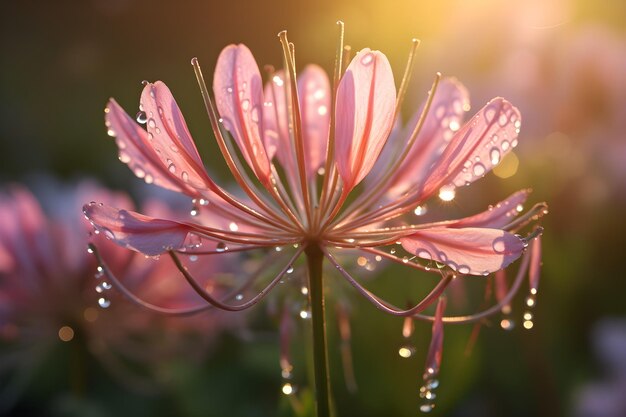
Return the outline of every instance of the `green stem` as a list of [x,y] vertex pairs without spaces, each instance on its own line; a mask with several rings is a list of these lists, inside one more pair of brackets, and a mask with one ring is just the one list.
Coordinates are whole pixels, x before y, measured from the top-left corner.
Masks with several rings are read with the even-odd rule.
[[325,312],[323,286],[323,279],[322,266],[324,257],[320,249],[317,245],[310,245],[306,250],[308,272],[312,327],[315,389],[317,408],[317,417],[331,417],[330,394],[330,386],[328,372],[328,365],[326,335]]

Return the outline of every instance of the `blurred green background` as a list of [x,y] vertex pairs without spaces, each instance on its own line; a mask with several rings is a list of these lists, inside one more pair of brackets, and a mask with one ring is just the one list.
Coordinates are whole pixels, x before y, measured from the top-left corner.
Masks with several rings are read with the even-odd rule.
[[[312,61],[332,72],[337,19],[346,23],[346,40],[356,51],[366,46],[386,53],[399,83],[412,37],[421,39],[405,115],[422,100],[436,71],[459,78],[470,90],[473,112],[494,95],[506,97],[521,109],[524,120],[517,155],[520,167],[508,173],[493,174],[458,195],[454,209],[468,215],[526,186],[535,189],[529,202],[548,201],[551,214],[545,218],[544,262],[534,329],[503,332],[497,324],[484,328],[470,356],[463,354],[471,328],[451,328],[446,333],[439,397],[433,414],[456,416],[530,416],[584,415],[585,386],[602,383],[604,393],[612,392],[614,379],[596,346],[594,328],[600,320],[626,318],[624,259],[626,252],[626,7],[625,1],[363,0],[184,2],[140,0],[4,1],[0,4],[1,59],[0,74],[0,182],[28,182],[35,173],[71,180],[88,175],[115,189],[138,190],[144,187],[118,159],[114,143],[105,134],[102,109],[110,96],[134,115],[143,79],[165,81],[174,93],[210,172],[227,181],[189,61],[197,55],[209,80],[219,52],[227,43],[246,43],[260,64],[281,65],[281,52],[276,33],[287,28],[300,68]],[[259,306],[248,313],[253,330],[250,339],[228,336],[218,342],[210,357],[198,364],[181,358],[165,365],[170,379],[158,393],[136,393],[111,378],[98,363],[84,363],[88,383],[80,396],[70,392],[67,369],[73,350],[59,340],[9,415],[117,415],[246,416],[293,415],[287,400],[280,393],[277,327]],[[417,325],[417,355],[407,362],[398,357],[402,322],[377,311],[352,291],[346,291],[352,307],[354,367],[359,390],[349,394],[341,379],[336,326],[331,325],[331,366],[339,416],[409,416],[419,413],[418,390],[429,337],[428,325]],[[376,292],[392,299],[422,288],[400,268],[388,268],[368,285]],[[519,295],[514,312],[521,317],[524,293]],[[297,353],[297,366],[305,367],[304,354]],[[619,391],[626,395],[623,375]]]

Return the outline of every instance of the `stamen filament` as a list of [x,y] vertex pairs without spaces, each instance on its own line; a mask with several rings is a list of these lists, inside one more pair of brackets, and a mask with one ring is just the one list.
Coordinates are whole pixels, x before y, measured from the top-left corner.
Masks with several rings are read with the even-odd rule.
[[272,281],[255,296],[251,299],[239,305],[231,305],[223,303],[212,296],[203,288],[198,283],[191,275],[182,263],[174,251],[169,251],[170,255],[179,271],[180,271],[196,293],[212,305],[223,310],[230,311],[241,311],[249,308],[255,305],[260,301],[268,294],[270,290],[276,286],[291,267],[294,262],[301,254],[305,248],[299,248],[286,265]]
[[[344,36],[344,22],[337,20],[338,30],[338,35],[333,76],[332,95],[330,114],[329,135],[327,148],[323,182],[320,199],[319,209],[319,218],[316,227],[323,221],[327,203],[327,199],[330,199],[330,193],[334,193],[338,174],[334,162],[335,141],[336,103],[336,97],[337,91],[343,72]],[[329,187],[331,177],[333,185]]]
[[425,309],[438,299],[452,280],[453,274],[446,274],[426,297],[413,307],[405,310],[396,307],[372,293],[355,280],[346,270],[337,263],[332,254],[325,248],[323,248],[324,255],[348,282],[369,301],[376,307],[389,314],[403,317],[414,316]]
[[274,211],[268,208],[264,202],[259,198],[260,194],[248,179],[246,182],[245,170],[241,169],[237,166],[221,132],[216,110],[212,101],[205,82],[198,60],[194,57],[191,61],[212,127],[215,136],[219,147],[232,174],[237,182],[240,186],[252,200],[264,210],[265,214],[269,215],[271,219],[247,207],[233,198],[220,188],[215,191],[218,195],[230,203],[244,211],[259,219],[275,226],[291,228],[292,226],[281,218],[275,215]]
[[280,41],[282,45],[286,68],[285,73],[290,86],[289,92],[288,109],[288,114],[290,114],[290,130],[292,133],[295,146],[297,167],[300,180],[300,187],[304,204],[307,222],[310,228],[312,221],[312,216],[309,193],[306,175],[303,137],[300,129],[302,125],[301,120],[297,87],[295,61],[295,52],[292,46],[294,44],[289,44],[286,30],[279,33]]

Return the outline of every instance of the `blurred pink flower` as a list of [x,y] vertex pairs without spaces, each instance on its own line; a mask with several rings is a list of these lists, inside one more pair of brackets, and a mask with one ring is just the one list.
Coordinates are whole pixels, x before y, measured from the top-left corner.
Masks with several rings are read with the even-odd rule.
[[[111,192],[88,181],[83,181],[72,190],[62,190],[56,185],[48,190],[47,215],[33,195],[22,186],[11,186],[0,197],[0,340],[5,346],[2,361],[9,361],[15,374],[0,391],[1,403],[10,407],[21,382],[19,375],[43,358],[48,348],[63,342],[85,343],[85,348],[105,364],[107,369],[125,383],[143,387],[144,382],[125,365],[128,360],[152,368],[169,353],[184,351],[188,355],[204,355],[220,329],[239,326],[236,315],[227,319],[202,317],[176,321],[149,313],[130,305],[121,299],[87,250],[88,241],[95,239],[104,256],[111,260],[110,269],[125,276],[125,285],[151,302],[171,308],[196,302],[200,299],[175,273],[176,267],[172,264],[155,261],[125,250],[98,236],[93,236],[89,224],[76,215],[85,199],[94,199],[112,204],[133,205],[125,194]],[[158,207],[161,203],[149,203],[146,207],[149,211],[175,216],[171,210]],[[198,266],[209,272],[217,266],[200,261]],[[186,346],[183,342],[185,336],[194,337],[195,344]],[[149,343],[150,337],[157,337],[161,343]],[[162,337],[165,333],[177,337]]]
[[[214,106],[195,58],[193,62],[217,142],[230,170],[245,195],[229,193],[208,175],[177,103],[164,82],[144,83],[136,124],[112,98],[104,111],[108,134],[116,139],[120,159],[141,179],[194,198],[193,218],[184,221],[163,217],[155,217],[96,203],[85,204],[84,212],[96,230],[122,246],[152,257],[168,252],[192,287],[210,304],[234,312],[256,304],[291,271],[300,254],[325,257],[346,280],[379,309],[395,315],[436,321],[435,338],[443,341],[442,322],[468,322],[500,310],[498,305],[476,317],[444,317],[440,307],[436,318],[419,314],[441,296],[454,275],[488,275],[509,265],[523,254],[530,241],[542,231],[536,228],[526,239],[514,233],[542,215],[546,207],[540,204],[516,220],[529,193],[525,189],[481,213],[464,219],[418,223],[415,216],[428,199],[438,194],[446,202],[454,198],[455,188],[467,185],[484,176],[517,145],[521,121],[519,111],[502,97],[491,100],[466,123],[462,122],[469,105],[467,90],[455,80],[437,77],[428,98],[404,129],[398,124],[399,110],[406,87],[405,79],[397,95],[390,63],[383,53],[365,48],[356,54],[343,74],[337,73],[332,83],[322,69],[311,64],[297,77],[285,34],[281,34],[288,69],[271,74],[265,87],[253,55],[245,45],[229,45],[219,55],[213,80]],[[179,257],[274,249],[288,253],[273,279],[254,297],[236,304],[228,303],[201,287]],[[404,311],[372,294],[336,260],[344,250],[391,261],[416,269],[441,271],[441,280],[421,302]],[[440,363],[440,342],[430,355],[429,363]],[[520,277],[504,302],[508,302],[519,285]]]

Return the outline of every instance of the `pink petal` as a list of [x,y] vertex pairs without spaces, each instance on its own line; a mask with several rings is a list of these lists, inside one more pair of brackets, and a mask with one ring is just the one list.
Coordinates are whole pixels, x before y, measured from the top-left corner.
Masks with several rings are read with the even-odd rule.
[[178,249],[182,247],[189,232],[189,227],[173,221],[149,217],[132,211],[122,210],[91,202],[83,207],[83,212],[98,231],[102,233],[108,238],[120,245],[139,252],[149,256],[155,256],[172,249]]
[[459,229],[439,227],[435,228],[420,230],[409,236],[399,239],[404,249],[422,259],[429,259],[445,264],[461,274],[482,275],[504,268],[519,257],[525,249],[525,243],[519,236],[497,229],[467,227]]
[[521,118],[519,111],[503,98],[495,98],[484,107],[467,123],[459,130],[433,168],[423,187],[422,200],[431,195],[442,186],[447,185],[459,186],[466,185],[483,176],[502,160],[502,158],[516,146]]
[[[159,121],[159,133],[155,138],[155,133],[149,133],[142,128],[129,116],[123,110],[115,100],[111,99],[107,105],[105,119],[110,135],[114,135],[119,149],[119,158],[122,162],[127,164],[137,177],[142,178],[149,183],[153,183],[161,187],[193,196],[199,196],[198,188],[204,189],[208,187],[202,174],[196,171],[200,168],[195,164],[187,162],[194,159],[183,152],[184,148],[177,137],[172,138],[164,129],[163,124]],[[148,126],[148,130],[156,130],[156,121],[161,119],[152,117],[154,128]],[[149,85],[144,88],[144,94],[150,96],[149,91],[153,88]]]
[[325,162],[329,131],[331,98],[330,83],[326,72],[320,67],[316,65],[308,65],[298,78],[298,90],[302,123],[302,130],[304,145],[306,171],[309,178],[315,175],[317,171]]
[[[427,176],[431,166],[442,153],[456,132],[462,124],[464,114],[469,107],[469,94],[466,88],[454,78],[445,78],[440,82],[421,130],[415,141],[404,162],[398,170],[387,193],[390,197],[402,194],[423,181]],[[423,103],[402,132],[401,136],[404,141],[408,140],[413,133],[425,105]]]
[[526,200],[531,190],[525,189],[517,192],[513,194],[506,199],[489,208],[488,210],[473,216],[467,217],[448,224],[449,227],[461,228],[466,227],[497,228],[501,228],[511,222],[521,211],[522,206]]
[[350,64],[338,87],[336,102],[335,152],[338,170],[343,180],[345,189],[350,190],[359,183],[372,168],[382,149],[392,127],[395,107],[396,93],[392,71],[388,61],[384,54],[366,48],[358,53]]
[[276,72],[270,81],[266,83],[264,91],[264,109],[263,113],[264,143],[269,158],[273,159],[276,155],[282,166],[288,170],[295,169],[295,163],[292,154],[288,128],[288,117],[286,108],[285,83],[284,71],[281,70]]
[[250,50],[244,45],[230,45],[223,49],[218,59],[215,71],[213,86],[217,107],[225,128],[232,134],[247,162],[261,182],[269,185],[270,169],[269,159],[262,139],[263,127],[263,85],[257,64]]
[[148,137],[154,150],[163,164],[168,169],[170,176],[181,180],[183,184],[188,184],[197,189],[209,189],[209,180],[205,171],[204,166],[189,132],[183,116],[169,89],[164,83],[158,81],[153,84],[147,84],[143,90],[140,103],[148,117],[147,123]]

